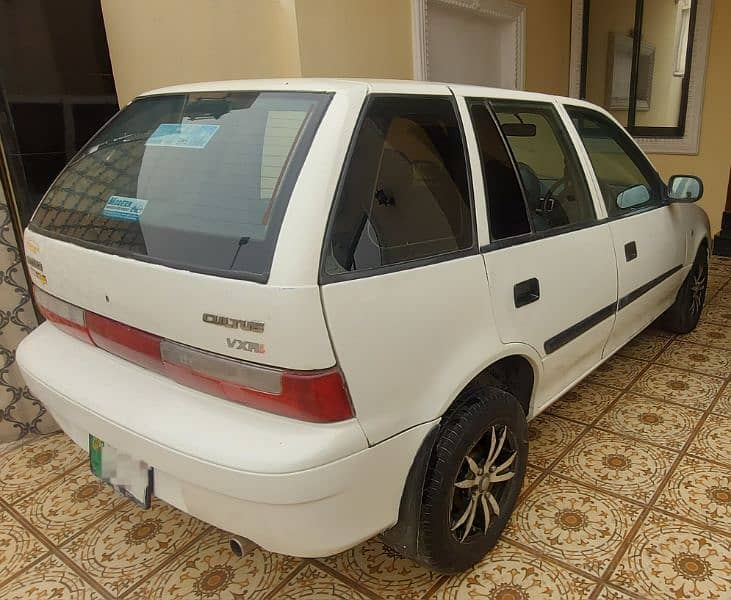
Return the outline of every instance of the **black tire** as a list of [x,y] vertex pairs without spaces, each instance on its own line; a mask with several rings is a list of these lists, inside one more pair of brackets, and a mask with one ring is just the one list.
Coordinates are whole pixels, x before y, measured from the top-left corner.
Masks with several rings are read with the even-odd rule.
[[705,300],[708,274],[708,265],[707,248],[704,243],[699,249],[689,274],[678,292],[675,302],[660,318],[659,323],[663,328],[671,332],[683,334],[691,332],[698,324]]
[[[433,570],[445,573],[460,572],[479,562],[495,544],[509,519],[519,495],[526,468],[528,450],[526,417],[517,399],[507,392],[494,388],[486,388],[460,401],[444,415],[430,459],[425,478],[419,527],[418,560]],[[469,453],[479,466],[490,465],[490,447],[496,450],[492,470],[513,456],[510,466],[499,470],[470,489],[461,489],[454,486],[457,481],[463,482],[474,476],[466,457]],[[453,531],[453,527],[470,507],[476,493],[480,500],[474,500],[477,511],[470,531],[466,532],[468,520]],[[485,509],[481,500],[482,496],[486,498],[485,503],[489,508],[490,520],[485,534]],[[509,480],[490,484],[489,478],[507,475],[515,473]],[[490,506],[488,494],[493,494],[499,509],[499,516]],[[505,440],[501,450],[497,451],[506,427]],[[492,441],[493,431],[497,442]]]

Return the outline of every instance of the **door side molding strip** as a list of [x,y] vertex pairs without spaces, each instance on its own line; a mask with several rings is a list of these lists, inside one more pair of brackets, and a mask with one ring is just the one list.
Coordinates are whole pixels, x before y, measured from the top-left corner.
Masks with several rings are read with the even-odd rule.
[[615,314],[617,304],[614,302],[596,312],[552,337],[544,343],[544,349],[547,354],[551,354],[601,322]]
[[616,302],[609,305],[592,314],[580,321],[545,341],[544,346],[544,350],[546,354],[550,354],[556,351],[582,334],[630,304],[677,272],[682,269],[683,265],[678,265],[639,287],[623,297]]
[[623,297],[619,299],[617,306],[617,310],[621,310],[640,297],[680,270],[681,270],[683,265],[678,265],[643,285],[637,288]]

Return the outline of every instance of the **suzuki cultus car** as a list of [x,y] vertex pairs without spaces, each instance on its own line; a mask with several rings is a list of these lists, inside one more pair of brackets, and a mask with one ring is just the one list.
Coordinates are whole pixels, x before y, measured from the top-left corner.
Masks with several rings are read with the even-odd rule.
[[528,459],[527,423],[654,320],[673,331],[688,332],[697,324],[705,296],[709,232],[708,217],[693,202],[702,196],[701,180],[684,174],[664,182],[634,141],[605,110],[575,99],[460,85],[398,81],[275,80],[218,82],[179,86],[142,94],[119,113],[71,161],[46,193],[26,232],[25,245],[36,304],[47,320],[20,344],[16,357],[29,387],[73,440],[89,452],[92,472],[145,507],[155,496],[187,513],[275,552],[306,557],[332,555],[379,533],[395,548],[437,571],[456,572],[476,563],[496,542],[518,498]]

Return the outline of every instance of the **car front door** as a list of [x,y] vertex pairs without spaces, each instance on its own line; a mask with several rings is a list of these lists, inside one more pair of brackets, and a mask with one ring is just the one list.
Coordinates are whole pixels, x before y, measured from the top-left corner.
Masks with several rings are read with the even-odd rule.
[[468,105],[482,161],[482,177],[488,208],[490,243],[483,250],[495,320],[502,341],[529,343],[542,357],[544,375],[537,389],[533,409],[534,414],[594,367],[601,359],[603,349],[612,329],[617,297],[616,264],[609,225],[598,220],[596,211],[602,207],[590,193],[585,174],[588,164],[582,165],[556,106],[550,102],[535,102],[495,99],[469,98]]
[[618,279],[618,309],[614,328],[604,353],[607,357],[627,342],[666,309],[674,300],[685,273],[683,269],[686,256],[686,241],[680,213],[665,200],[664,186],[659,176],[635,143],[618,124],[598,111],[578,106],[565,107],[581,139],[592,164],[607,213],[617,261]]

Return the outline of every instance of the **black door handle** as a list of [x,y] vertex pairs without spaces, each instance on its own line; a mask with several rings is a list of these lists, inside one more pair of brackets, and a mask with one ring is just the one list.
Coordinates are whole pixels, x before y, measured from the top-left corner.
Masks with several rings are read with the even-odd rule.
[[515,307],[518,308],[536,301],[540,298],[540,286],[537,278],[532,278],[514,285],[514,299]]
[[636,243],[634,240],[625,244],[624,249],[625,253],[626,261],[629,262],[637,258],[638,254]]

